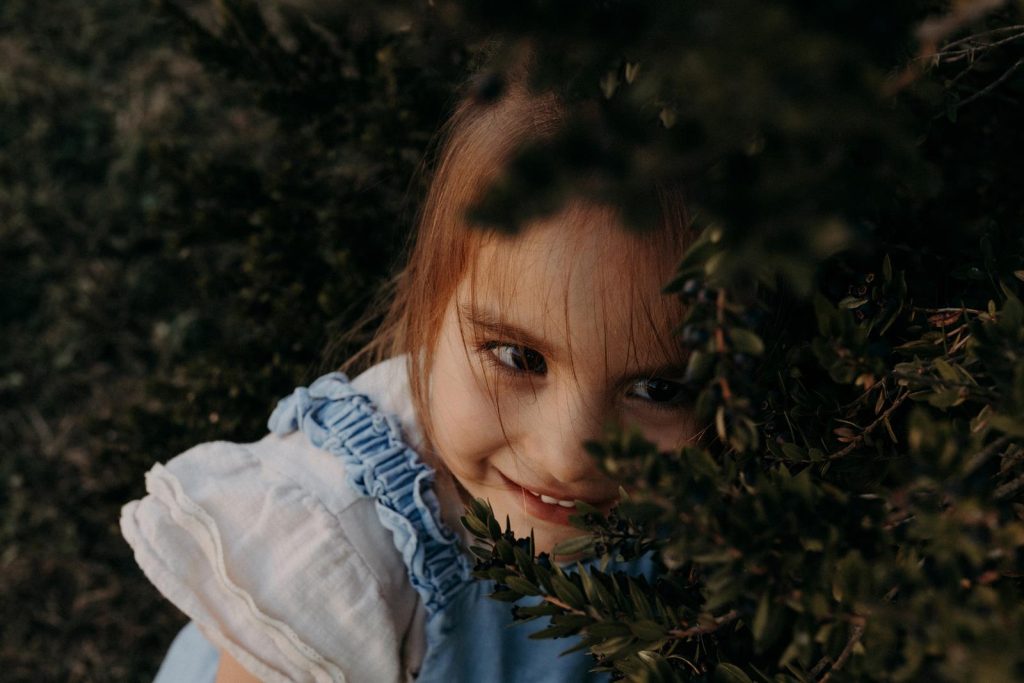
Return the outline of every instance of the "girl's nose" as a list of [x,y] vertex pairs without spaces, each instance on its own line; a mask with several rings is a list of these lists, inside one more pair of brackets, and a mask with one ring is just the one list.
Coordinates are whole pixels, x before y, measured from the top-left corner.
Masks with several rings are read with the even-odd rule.
[[609,411],[596,396],[596,392],[589,392],[583,387],[570,380],[566,386],[556,388],[536,403],[538,423],[533,434],[535,438],[534,465],[548,476],[559,483],[566,484],[594,479],[598,471],[593,459],[586,451],[583,445],[585,441],[600,440]]

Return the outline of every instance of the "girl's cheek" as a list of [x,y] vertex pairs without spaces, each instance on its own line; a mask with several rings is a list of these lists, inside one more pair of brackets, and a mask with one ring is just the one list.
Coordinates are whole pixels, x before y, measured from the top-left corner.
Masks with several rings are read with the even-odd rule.
[[665,415],[646,416],[634,416],[627,419],[626,424],[627,428],[631,426],[639,430],[645,439],[655,444],[660,451],[676,451],[694,439],[698,429],[691,413],[669,413]]
[[444,416],[444,422],[438,430],[439,451],[449,468],[456,472],[466,472],[478,467],[492,455],[495,448],[493,435],[502,435],[501,426],[497,420],[494,403],[484,383],[480,381],[469,364],[464,364],[460,367],[449,368],[445,390],[438,395],[438,408]]

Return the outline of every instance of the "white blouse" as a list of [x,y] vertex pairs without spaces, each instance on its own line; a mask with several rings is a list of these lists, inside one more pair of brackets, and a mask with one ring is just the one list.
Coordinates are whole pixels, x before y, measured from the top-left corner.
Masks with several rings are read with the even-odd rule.
[[[271,433],[254,443],[211,442],[197,445],[162,465],[157,463],[146,475],[146,496],[123,507],[120,526],[145,574],[163,594],[191,618],[208,638],[260,679],[273,682],[298,681],[372,683],[412,680],[425,651],[424,609],[390,533],[378,518],[372,498],[358,495],[347,485],[343,463],[336,457],[312,445],[301,430],[282,437]],[[352,381],[353,387],[369,396],[383,412],[395,417],[410,445],[421,442],[402,356],[375,366]]]

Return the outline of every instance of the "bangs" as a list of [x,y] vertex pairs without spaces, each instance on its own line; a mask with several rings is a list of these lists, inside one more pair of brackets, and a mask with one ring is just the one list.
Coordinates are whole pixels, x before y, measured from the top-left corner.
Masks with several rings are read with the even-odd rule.
[[[617,209],[571,199],[560,212],[527,225],[517,236],[489,233],[477,240],[476,253],[467,259],[465,276],[457,292],[460,330],[484,324],[508,343],[535,349],[553,362],[568,366],[576,377],[576,366],[584,352],[588,361],[599,352],[605,371],[605,378],[643,368],[659,369],[685,366],[688,355],[674,333],[686,310],[679,298],[661,293],[681,256],[684,243],[665,231],[630,233],[623,228]],[[466,339],[467,350],[472,347],[472,339]]]

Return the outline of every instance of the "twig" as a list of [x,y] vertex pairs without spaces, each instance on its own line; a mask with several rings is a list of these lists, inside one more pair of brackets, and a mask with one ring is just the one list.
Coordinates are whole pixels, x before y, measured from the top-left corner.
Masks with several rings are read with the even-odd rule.
[[957,46],[988,35],[1004,33],[1012,31],[1024,31],[1024,25],[1010,25],[1012,26],[999,27],[984,31],[951,41],[944,46],[943,51],[948,50],[949,48]]
[[1018,444],[1014,444],[1003,456],[1004,467],[1008,467],[1013,465],[1024,458],[1024,447]]
[[1001,76],[984,88],[971,96],[957,103],[955,109],[959,109],[968,104],[987,94],[1004,82],[1024,63],[1024,58],[1018,60],[1010,67]]
[[979,315],[988,312],[977,309],[961,307],[942,307],[936,308],[914,307],[913,310],[925,313],[971,313]]
[[918,26],[917,33],[919,39],[925,52],[936,53],[935,47],[943,40],[965,26],[977,20],[986,14],[1006,4],[1006,0],[971,0],[973,1],[955,3],[951,11],[946,14],[926,19]]
[[900,71],[888,80],[883,87],[883,93],[887,96],[894,96],[915,82],[925,70],[924,64],[936,61],[940,43],[952,34],[986,14],[1006,4],[1006,0],[974,0],[954,4],[953,10],[944,15],[929,18],[919,24],[917,31],[920,47],[918,55]]
[[983,43],[951,51],[949,49],[950,45],[948,45],[934,55],[934,59],[943,58],[947,62],[957,61],[966,56],[971,56],[978,51],[990,49],[1019,39],[1024,38],[1024,31],[1015,35],[997,41],[992,43]]
[[833,673],[841,669],[852,654],[853,649],[859,641],[863,634],[864,630],[864,626],[861,622],[860,624],[854,624],[852,628],[851,634],[843,650],[832,666],[825,673],[818,683],[826,683],[830,678]]
[[543,600],[564,610],[573,614],[580,615],[586,615],[583,611],[574,608],[563,601],[555,597],[544,595]]
[[830,461],[840,459],[856,448],[864,439],[870,433],[887,419],[909,396],[909,392],[905,392],[896,398],[890,406],[884,411],[870,424],[862,430],[860,434],[856,435],[849,444],[839,451],[828,456],[826,460]]
[[810,678],[813,680],[817,678],[828,667],[833,663],[833,661],[830,656],[826,655],[822,657],[808,673]]
[[993,455],[997,451],[1007,444],[1010,440],[1010,437],[1005,435],[992,442],[969,459],[965,467],[966,474],[972,473]]
[[1010,496],[1024,486],[1024,475],[1021,475],[1013,480],[995,489],[994,494],[997,499],[1002,499]]
[[967,334],[962,337],[958,337],[958,338],[950,348],[949,353],[951,355],[955,353],[961,349],[965,345],[970,338],[971,340],[971,335]]
[[738,619],[739,615],[735,609],[730,611],[714,619],[714,623],[710,625],[700,625],[688,628],[683,630],[675,629],[669,631],[668,635],[680,639],[684,639],[699,635],[702,635],[716,631],[718,628]]

